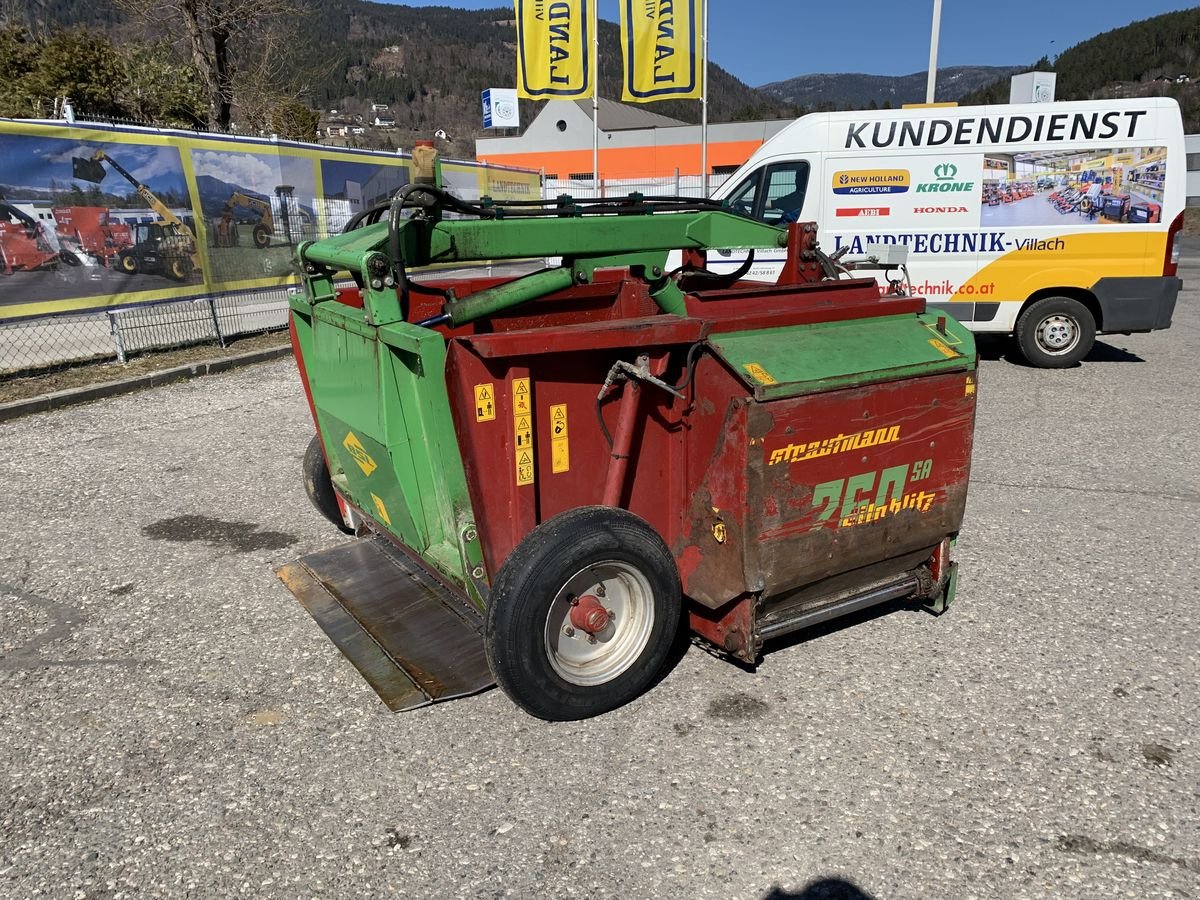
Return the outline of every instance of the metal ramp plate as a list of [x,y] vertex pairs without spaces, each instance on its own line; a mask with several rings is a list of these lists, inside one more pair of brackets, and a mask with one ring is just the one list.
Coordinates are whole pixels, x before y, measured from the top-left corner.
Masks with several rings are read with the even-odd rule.
[[482,691],[494,684],[485,656],[481,618],[474,609],[384,540],[376,536],[303,557],[276,570],[276,574],[392,711],[406,710]]

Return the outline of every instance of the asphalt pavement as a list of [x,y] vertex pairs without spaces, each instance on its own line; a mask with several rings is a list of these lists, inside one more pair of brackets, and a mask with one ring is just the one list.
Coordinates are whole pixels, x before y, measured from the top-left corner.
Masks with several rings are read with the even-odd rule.
[[[0,524],[7,538],[0,552],[0,897],[302,897],[1021,898],[1195,897],[1200,894],[1200,739],[1197,710],[1200,561],[1200,289],[1185,290],[1170,331],[1104,339],[1086,363],[1069,371],[1038,371],[1008,361],[1003,343],[984,345],[974,462],[956,606],[942,618],[893,607],[773,647],[753,672],[692,647],[656,688],[627,707],[592,721],[551,725],[526,716],[499,691],[393,716],[272,574],[273,566],[344,540],[309,507],[298,465],[312,428],[292,363],[286,360],[13,421],[0,426]],[[1200,286],[1200,264],[1181,273]]]

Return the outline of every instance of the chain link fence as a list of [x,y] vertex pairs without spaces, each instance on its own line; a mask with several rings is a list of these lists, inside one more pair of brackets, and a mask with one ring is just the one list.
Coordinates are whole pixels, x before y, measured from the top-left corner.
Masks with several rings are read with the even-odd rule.
[[[204,344],[223,346],[235,339],[287,328],[289,286],[208,295],[193,299],[131,304],[77,314],[62,314],[0,323],[0,379],[74,364],[115,360],[122,363],[140,353]],[[624,179],[545,179],[542,196],[551,200],[564,193],[579,197],[622,197],[632,193],[701,197],[705,192],[702,176],[677,174],[673,176]],[[314,236],[311,222],[293,213],[282,217],[290,242]],[[240,235],[238,222],[232,222],[228,232],[213,229],[214,239],[248,245],[255,235]],[[728,176],[709,175],[707,193],[711,194]]]
[[55,315],[0,323],[0,378],[87,362],[113,361],[125,362],[132,356],[153,350],[170,349],[202,344],[224,346],[234,339],[287,328],[287,286],[208,296],[195,299],[133,304],[78,314]]

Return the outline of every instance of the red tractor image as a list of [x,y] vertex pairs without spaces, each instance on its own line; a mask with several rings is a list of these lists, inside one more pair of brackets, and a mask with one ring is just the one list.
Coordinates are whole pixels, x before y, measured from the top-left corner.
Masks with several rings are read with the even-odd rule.
[[57,207],[51,210],[56,223],[56,233],[63,248],[69,248],[77,254],[85,254],[92,257],[107,268],[115,267],[121,252],[133,246],[132,231],[128,225],[113,221],[108,210],[100,207]]

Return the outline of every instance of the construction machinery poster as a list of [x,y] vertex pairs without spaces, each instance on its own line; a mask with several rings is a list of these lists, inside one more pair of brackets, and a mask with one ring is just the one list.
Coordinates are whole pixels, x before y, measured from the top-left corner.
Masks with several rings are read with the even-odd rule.
[[[254,139],[147,130],[0,120],[0,320],[89,310],[285,285],[295,281],[295,246],[339,231],[354,214],[384,200],[410,180],[410,158],[404,154],[347,150]],[[501,199],[540,197],[539,175],[533,172],[446,161],[442,172],[447,188],[470,200],[485,194]]]

